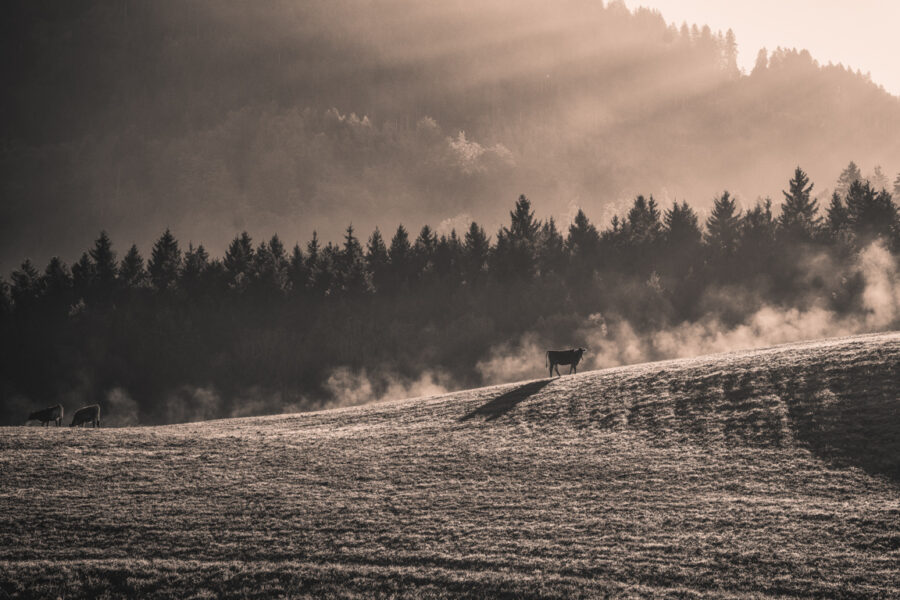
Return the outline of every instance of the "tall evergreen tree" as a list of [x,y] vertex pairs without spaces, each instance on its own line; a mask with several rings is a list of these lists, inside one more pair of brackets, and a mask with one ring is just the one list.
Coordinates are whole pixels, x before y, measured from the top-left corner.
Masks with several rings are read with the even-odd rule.
[[473,285],[482,281],[485,275],[490,252],[490,242],[483,228],[473,221],[464,235],[462,252],[463,274],[466,282]]
[[571,265],[579,277],[597,268],[600,249],[600,236],[596,228],[590,221],[582,209],[579,209],[573,222],[569,227],[566,243],[566,247],[571,258]]
[[291,293],[295,296],[302,296],[306,291],[309,284],[310,274],[306,257],[298,244],[295,244],[292,251],[287,272],[287,276]]
[[309,274],[309,290],[317,297],[322,297],[328,294],[331,288],[333,276],[333,252],[325,253],[319,242],[316,231],[314,231],[310,241],[307,245],[306,261]]
[[728,191],[724,191],[722,195],[714,200],[714,207],[706,223],[707,230],[706,242],[714,257],[727,258],[735,254],[738,243],[740,231],[740,212],[736,207],[735,201],[730,195]]
[[151,257],[148,266],[148,270],[151,282],[158,291],[166,291],[174,289],[178,279],[178,275],[181,267],[182,255],[177,242],[168,227],[166,230],[153,246]]
[[181,287],[187,291],[189,295],[195,296],[199,293],[203,286],[205,276],[209,267],[209,255],[201,243],[196,248],[189,241],[189,246],[184,255],[180,276]]
[[661,214],[655,201],[651,195],[648,201],[643,195],[638,195],[629,211],[625,223],[626,236],[629,244],[633,245],[646,244],[652,244],[658,240],[662,231]]
[[100,235],[95,242],[94,246],[90,251],[90,256],[94,263],[95,283],[102,288],[103,293],[107,294],[111,292],[118,272],[115,253],[112,249],[112,244],[110,239],[105,231],[101,231]]
[[28,309],[34,306],[42,294],[42,283],[40,275],[38,271],[31,262],[30,259],[26,259],[22,264],[20,268],[14,271],[11,276],[12,283],[11,288],[11,296],[17,310],[24,309]]
[[495,272],[499,278],[504,280],[517,279],[529,280],[533,278],[537,264],[536,257],[537,235],[542,224],[534,218],[534,213],[531,208],[531,203],[524,194],[520,196],[515,205],[514,210],[510,212],[510,227],[501,227],[497,236],[497,243],[493,254]]
[[258,291],[264,295],[275,293],[280,294],[288,289],[288,259],[283,244],[276,234],[267,242],[261,242],[253,254],[252,263],[253,278]]
[[416,277],[420,279],[428,279],[432,276],[434,269],[434,256],[436,251],[438,239],[436,234],[427,223],[422,228],[413,245],[413,250],[414,264],[413,269]]
[[840,175],[835,189],[842,197],[846,197],[852,184],[861,180],[862,176],[860,169],[852,160]]
[[766,48],[761,48],[758,53],[753,69],[751,72],[751,77],[755,77],[764,74],[768,67],[768,53]]
[[693,251],[698,248],[702,240],[702,232],[699,226],[698,216],[684,200],[680,206],[676,200],[671,209],[665,210],[664,219],[663,236],[666,245],[670,250],[681,251]]
[[82,298],[86,295],[94,280],[95,276],[95,266],[87,252],[84,252],[80,258],[72,267],[73,283],[73,287],[76,295]]
[[789,191],[782,191],[785,199],[781,206],[782,212],[778,220],[780,231],[786,240],[807,241],[814,239],[821,225],[821,218],[818,214],[818,202],[810,197],[814,184],[810,182],[807,174],[798,166],[795,170],[794,176],[789,182]]
[[889,185],[888,178],[884,173],[880,165],[876,165],[874,168],[873,173],[869,178],[873,188],[877,191],[884,189],[888,189]]
[[747,211],[741,220],[740,231],[739,250],[744,266],[755,272],[762,271],[770,267],[769,261],[774,258],[774,244],[776,236],[777,223],[772,214],[771,208],[772,202],[768,197],[764,202],[758,202],[752,210]]
[[391,241],[388,251],[390,280],[391,286],[395,288],[409,282],[411,277],[412,257],[412,250],[407,231],[401,223],[398,227]]
[[353,226],[349,224],[345,232],[344,243],[339,256],[339,262],[337,266],[337,271],[340,288],[346,293],[353,294],[361,294],[367,290],[364,254],[360,243],[354,232]]
[[857,238],[864,241],[878,237],[890,238],[895,230],[898,216],[897,206],[893,203],[891,195],[886,191],[877,192],[868,181],[862,182],[858,180],[851,185],[846,197],[847,217],[850,225]]
[[567,265],[567,252],[564,238],[556,226],[555,220],[551,217],[543,223],[538,235],[537,254],[538,269],[542,277],[546,277],[552,274],[562,275]]
[[388,255],[387,248],[379,229],[376,227],[369,239],[366,247],[365,262],[367,272],[373,288],[376,292],[381,293],[386,291],[388,272]]
[[245,290],[249,284],[252,276],[254,253],[252,238],[245,230],[241,235],[234,238],[227,248],[223,262],[229,287],[234,290],[241,291]]
[[147,279],[147,273],[145,268],[144,261],[136,245],[132,244],[119,266],[119,276],[123,286],[127,288],[136,288],[143,287]]
[[72,277],[68,267],[59,257],[54,256],[50,260],[43,274],[42,279],[41,286],[47,296],[54,299],[59,299],[66,300],[73,284]]
[[736,78],[740,76],[740,72],[737,61],[738,55],[738,46],[736,41],[736,37],[732,29],[729,28],[725,34],[723,51],[724,67],[727,75],[732,78]]

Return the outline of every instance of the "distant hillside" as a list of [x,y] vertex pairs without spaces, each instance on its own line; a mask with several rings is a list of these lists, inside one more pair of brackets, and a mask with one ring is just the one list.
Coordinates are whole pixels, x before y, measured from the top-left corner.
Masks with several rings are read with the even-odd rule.
[[594,372],[431,397],[298,415],[226,420],[162,427],[110,429],[3,428],[0,436],[3,488],[0,498],[0,590],[10,597],[337,597],[431,597],[587,598],[613,594],[634,597],[890,597],[900,581],[900,506],[900,432],[897,373],[900,366],[900,333],[837,339]]
[[168,225],[180,238],[203,242],[218,255],[235,232],[247,228],[256,238],[276,231],[286,240],[307,240],[315,227],[329,240],[351,221],[361,232],[403,220],[415,230],[425,221],[448,228],[474,218],[493,228],[511,200],[524,191],[564,221],[580,206],[602,224],[638,192],[703,204],[726,187],[749,202],[759,195],[777,196],[796,164],[801,164],[823,192],[852,158],[867,171],[880,164],[891,180],[900,168],[900,101],[864,77],[838,67],[820,66],[806,52],[776,51],[749,76],[736,72],[732,39],[703,27],[668,27],[663,16],[642,9],[632,14],[619,2],[479,2],[368,2],[330,1],[254,3],[204,0],[190,3],[127,1],[111,4],[82,0],[67,2],[13,2],[6,7],[2,32],[4,93],[0,99],[0,169],[4,201],[0,213],[0,268],[6,273],[27,254],[42,264],[52,254],[72,256],[104,228],[124,244],[134,241],[144,248]]

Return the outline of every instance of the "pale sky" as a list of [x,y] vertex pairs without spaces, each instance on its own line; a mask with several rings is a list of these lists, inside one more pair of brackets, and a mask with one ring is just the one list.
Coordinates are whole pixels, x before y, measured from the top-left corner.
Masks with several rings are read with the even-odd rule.
[[900,0],[625,0],[629,8],[643,6],[659,10],[668,23],[708,24],[713,31],[734,29],[739,46],[739,65],[748,72],[752,69],[758,50],[764,46],[771,51],[778,46],[808,50],[820,64],[837,63],[871,73],[872,79],[894,95],[900,96]]

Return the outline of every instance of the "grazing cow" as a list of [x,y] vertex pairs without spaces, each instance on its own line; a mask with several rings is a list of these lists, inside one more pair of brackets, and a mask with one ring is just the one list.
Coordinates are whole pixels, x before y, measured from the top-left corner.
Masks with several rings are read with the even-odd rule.
[[553,377],[553,372],[555,367],[557,377],[560,376],[558,365],[570,365],[570,369],[569,373],[577,373],[577,365],[580,361],[586,349],[582,348],[560,351],[549,350],[546,354],[546,362],[549,366],[550,372],[550,377]]
[[46,427],[51,421],[55,421],[57,426],[61,426],[62,418],[63,420],[64,410],[61,404],[56,405],[37,411],[30,413],[26,422],[34,420],[41,422]]
[[100,427],[100,407],[97,403],[80,408],[74,413],[73,420],[70,427],[78,426],[90,422],[93,427]]

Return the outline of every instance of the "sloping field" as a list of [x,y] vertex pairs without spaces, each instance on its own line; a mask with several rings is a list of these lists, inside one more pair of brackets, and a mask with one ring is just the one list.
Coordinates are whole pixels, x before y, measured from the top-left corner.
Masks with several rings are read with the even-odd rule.
[[594,597],[606,595],[706,597],[888,597],[900,595],[900,333],[836,339],[756,351],[637,366],[327,412],[146,428],[89,430],[12,428],[0,429],[0,597],[340,597]]

